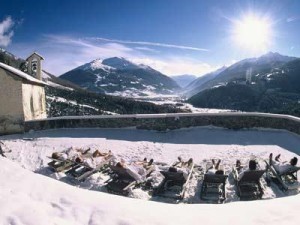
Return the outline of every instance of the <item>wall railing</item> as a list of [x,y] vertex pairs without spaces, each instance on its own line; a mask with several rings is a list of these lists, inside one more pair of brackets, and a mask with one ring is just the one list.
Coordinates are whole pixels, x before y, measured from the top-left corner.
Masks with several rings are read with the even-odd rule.
[[72,116],[56,117],[36,120],[26,121],[24,127],[25,131],[64,128],[86,128],[91,127],[108,128],[112,128],[135,127],[139,129],[149,129],[160,130],[177,129],[186,127],[201,126],[206,126],[210,125],[232,129],[253,128],[266,128],[287,130],[295,133],[300,134],[300,118],[288,115],[251,112],[223,112],[219,113],[181,113],[159,114],[141,114],[119,115],[108,115],[86,116]]

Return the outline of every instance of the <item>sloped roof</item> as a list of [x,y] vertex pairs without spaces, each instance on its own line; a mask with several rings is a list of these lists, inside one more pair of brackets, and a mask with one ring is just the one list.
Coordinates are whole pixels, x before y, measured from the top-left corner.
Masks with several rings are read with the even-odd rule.
[[28,60],[31,56],[35,55],[39,57],[40,59],[44,60],[44,59],[41,55],[36,52],[33,52],[33,53],[25,59]]
[[46,83],[35,78],[17,69],[6,64],[0,62],[0,68],[4,68],[3,69],[8,71],[28,81],[39,84],[44,85],[46,85]]

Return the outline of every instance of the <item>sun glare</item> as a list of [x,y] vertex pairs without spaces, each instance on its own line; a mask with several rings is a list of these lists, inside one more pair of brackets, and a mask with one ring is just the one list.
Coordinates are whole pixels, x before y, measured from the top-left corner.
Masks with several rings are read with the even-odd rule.
[[270,45],[271,39],[271,26],[268,20],[261,18],[253,16],[248,16],[243,19],[235,22],[234,35],[235,40],[239,45],[239,46],[247,49],[253,51],[263,51],[267,50],[268,46]]

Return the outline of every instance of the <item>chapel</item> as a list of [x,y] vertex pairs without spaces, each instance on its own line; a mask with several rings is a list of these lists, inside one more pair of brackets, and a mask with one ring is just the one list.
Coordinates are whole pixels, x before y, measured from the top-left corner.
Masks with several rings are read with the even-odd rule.
[[42,61],[44,58],[35,52],[26,59],[26,65],[27,73],[3,63],[0,63],[0,135],[2,134],[19,133],[24,132],[24,123],[29,120],[42,119],[47,117],[46,112],[46,108],[45,87],[46,83],[42,81]]

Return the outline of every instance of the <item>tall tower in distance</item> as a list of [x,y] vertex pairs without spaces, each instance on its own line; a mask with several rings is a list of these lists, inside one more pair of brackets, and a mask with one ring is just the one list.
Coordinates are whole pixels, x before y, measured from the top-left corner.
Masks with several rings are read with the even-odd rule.
[[28,74],[29,74],[39,80],[42,80],[42,60],[44,60],[44,58],[40,55],[38,53],[34,52],[26,59],[27,63],[27,67]]
[[246,82],[247,84],[251,84],[252,78],[252,68],[248,68],[250,69],[247,69],[246,74]]

